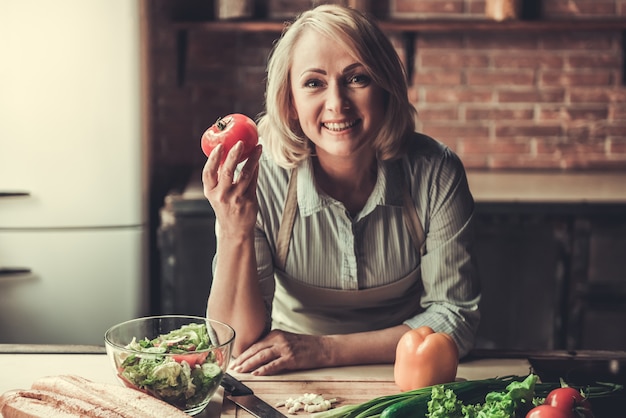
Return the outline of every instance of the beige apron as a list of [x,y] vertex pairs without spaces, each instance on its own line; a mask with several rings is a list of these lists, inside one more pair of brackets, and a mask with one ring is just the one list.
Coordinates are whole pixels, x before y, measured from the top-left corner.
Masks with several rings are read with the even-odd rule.
[[[419,266],[402,279],[387,285],[361,290],[350,290],[330,289],[309,285],[289,277],[284,271],[288,249],[297,210],[296,169],[293,169],[290,177],[283,215],[277,239],[277,253],[275,261],[275,278],[276,284],[272,315],[272,328],[299,333],[319,335],[326,334],[340,334],[375,330],[394,326],[422,311],[418,301],[421,290],[421,271]],[[425,238],[423,229],[405,182],[403,195],[404,201],[403,213],[405,222],[417,251],[423,256]]]

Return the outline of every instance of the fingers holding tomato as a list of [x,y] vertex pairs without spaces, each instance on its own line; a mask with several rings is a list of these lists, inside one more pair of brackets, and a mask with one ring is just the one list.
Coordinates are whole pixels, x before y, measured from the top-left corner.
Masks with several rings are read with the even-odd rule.
[[219,119],[216,123],[206,130],[201,139],[201,146],[203,151],[208,157],[203,170],[202,177],[205,196],[213,208],[222,236],[248,236],[252,233],[258,210],[258,205],[256,197],[256,188],[258,172],[258,164],[261,153],[261,146],[258,142],[258,136],[255,123],[245,115],[239,114],[231,114]]
[[256,190],[256,180],[258,173],[258,162],[260,158],[262,150],[262,146],[258,143],[253,149],[250,155],[239,172],[239,176],[236,181],[239,188],[244,192],[247,190],[251,192]]

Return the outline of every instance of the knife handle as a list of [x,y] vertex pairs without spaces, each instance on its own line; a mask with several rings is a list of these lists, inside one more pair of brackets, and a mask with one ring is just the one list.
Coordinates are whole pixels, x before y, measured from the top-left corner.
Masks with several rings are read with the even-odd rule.
[[221,384],[225,391],[229,393],[232,396],[236,396],[253,395],[253,391],[248,387],[244,384],[226,372],[221,383]]

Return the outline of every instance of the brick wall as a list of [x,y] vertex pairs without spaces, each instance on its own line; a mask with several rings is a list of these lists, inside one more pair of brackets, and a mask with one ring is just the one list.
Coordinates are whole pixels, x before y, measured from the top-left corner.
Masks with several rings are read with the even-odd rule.
[[620,33],[609,32],[554,33],[550,34],[500,34],[496,37],[491,34],[421,35],[417,41],[416,68],[410,95],[420,113],[420,129],[448,144],[460,154],[468,167],[479,168],[563,169],[612,168],[626,166],[624,147],[626,143],[626,92],[621,79],[622,58]]
[[[559,170],[626,169],[626,89],[624,82],[623,30],[582,32],[419,33],[415,38],[414,69],[409,94],[419,112],[419,129],[449,145],[458,152],[468,168],[483,169]],[[265,61],[277,33],[220,33],[191,28],[184,39],[170,23],[177,20],[214,20],[213,2],[206,0],[151,0],[144,3],[149,21],[151,94],[150,113],[153,182],[165,190],[205,162],[198,143],[201,134],[217,117],[233,112],[242,112],[253,116],[262,111]],[[484,17],[485,0],[389,0],[372,2],[371,10],[377,17],[399,19],[479,19]],[[619,15],[626,20],[626,0],[544,0],[538,12],[543,19],[613,19]],[[256,0],[258,19],[287,18],[297,13],[297,7],[319,1]],[[389,33],[390,37],[404,57],[400,35]],[[524,11],[540,4],[526,0]],[[186,44],[186,56],[180,56],[181,44]]]

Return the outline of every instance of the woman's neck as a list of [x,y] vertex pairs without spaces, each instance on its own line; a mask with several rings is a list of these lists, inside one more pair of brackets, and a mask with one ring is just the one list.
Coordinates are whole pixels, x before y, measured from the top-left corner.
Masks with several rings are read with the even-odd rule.
[[358,159],[328,159],[313,157],[313,167],[315,179],[318,187],[330,196],[343,203],[347,210],[353,215],[359,212],[364,206],[372,192],[376,183],[377,175],[377,164],[375,156],[373,155],[366,158]]

